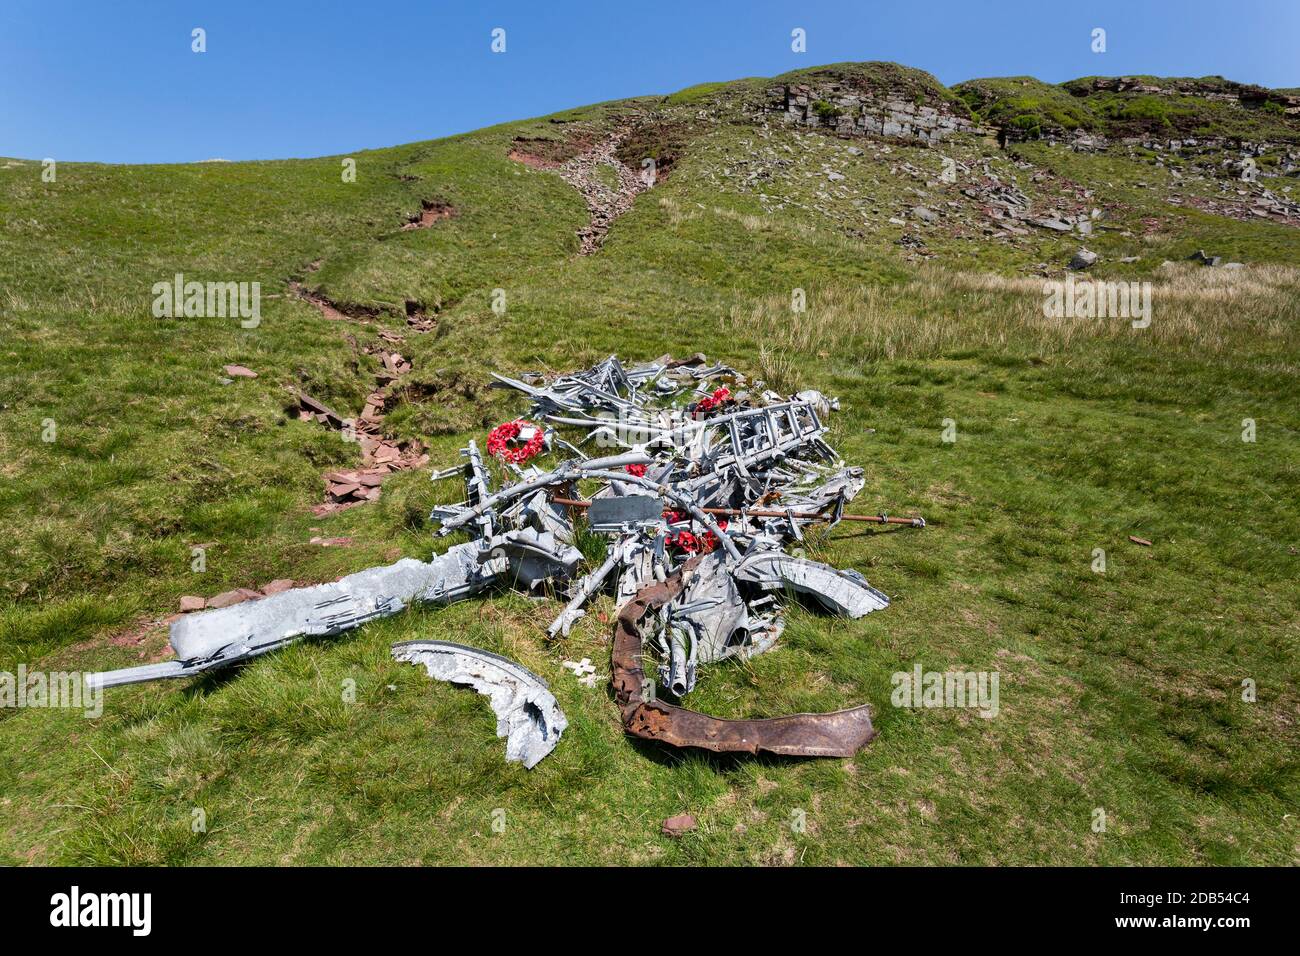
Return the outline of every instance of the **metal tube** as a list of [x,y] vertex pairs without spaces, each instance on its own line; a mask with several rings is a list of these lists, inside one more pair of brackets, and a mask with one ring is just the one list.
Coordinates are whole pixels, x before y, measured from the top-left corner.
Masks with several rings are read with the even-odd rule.
[[[738,509],[703,507],[699,509],[708,514],[729,517],[739,516],[784,518],[789,517],[804,520],[817,520],[829,518],[827,514],[753,509]],[[843,514],[839,520],[907,525],[915,527],[926,527],[925,519],[918,517],[902,517],[883,515],[859,515]],[[555,504],[572,507],[585,508],[590,506],[591,501],[555,497],[551,499]]]

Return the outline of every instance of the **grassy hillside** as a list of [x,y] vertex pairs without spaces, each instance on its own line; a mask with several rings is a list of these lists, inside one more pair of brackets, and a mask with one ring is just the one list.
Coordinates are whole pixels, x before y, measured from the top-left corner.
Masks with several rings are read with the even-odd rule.
[[[389,478],[377,502],[318,518],[325,471],[358,464],[358,446],[293,412],[291,389],[301,389],[350,416],[361,411],[389,333],[411,364],[384,422],[392,437],[426,441],[435,466],[451,465],[465,440],[524,410],[488,374],[580,368],[615,352],[630,360],[703,351],[784,388],[815,387],[841,398],[830,440],[869,480],[855,510],[926,515],[924,532],[839,527],[809,547],[818,558],[863,572],[894,604],[855,623],[795,610],[778,648],[753,660],[705,667],[690,705],[723,716],[765,716],[873,703],[879,738],[852,760],[743,759],[677,751],[626,739],[606,687],[581,687],[559,662],[588,656],[608,673],[608,597],[561,642],[544,640],[558,606],[503,593],[438,610],[421,609],[198,680],[111,689],[99,719],[64,710],[0,710],[0,861],[16,863],[914,863],[1285,864],[1297,862],[1300,486],[1300,229],[1232,209],[1266,187],[1285,197],[1294,180],[1274,166],[1247,197],[1205,169],[1120,149],[1084,154],[1039,141],[1002,150],[981,134],[930,147],[800,130],[757,108],[787,78],[701,86],[674,96],[606,104],[431,142],[356,153],[356,182],[342,181],[343,159],[140,167],[64,164],[47,184],[36,161],[0,161],[0,535],[0,667],[96,670],[160,659],[177,599],[290,578],[309,583],[437,549],[424,515],[462,489],[414,470]],[[423,637],[459,640],[514,657],[549,681],[571,724],[559,748],[532,772],[504,763],[486,700],[389,661],[390,643]],[[624,162],[655,155],[662,177],[619,217],[594,255],[577,254],[589,209],[555,166],[624,129]],[[1095,277],[1152,282],[1153,322],[1044,318],[1043,290],[1082,242],[1101,254]],[[1001,713],[892,708],[890,675],[917,665],[1000,672]],[[262,321],[153,318],[151,286],[179,272],[188,279],[262,282]],[[1038,209],[1101,210],[1092,235],[1006,229],[986,216],[988,176],[1022,190]],[[1083,106],[1070,93],[1036,84],[1045,106],[937,89],[937,101],[988,120]],[[661,820],[690,811],[701,828],[676,842],[658,834]],[[401,228],[435,199],[456,209],[426,229]],[[1230,271],[1185,262],[1197,248],[1246,264]],[[904,76],[875,63],[859,68],[863,87]],[[292,281],[336,306],[338,321],[291,292]],[[226,363],[247,365],[260,377],[222,382]],[[407,326],[412,311],[434,320],[422,335]],[[207,570],[191,571],[192,547],[202,545]],[[794,289],[806,291],[807,312],[791,312]]]
[[1100,124],[1090,110],[1061,87],[1041,82],[1031,77],[1011,77],[968,81],[957,86],[958,94],[976,116],[994,125],[1018,131],[1031,138],[1038,138],[1047,130],[1069,131],[1077,129],[1095,129]]

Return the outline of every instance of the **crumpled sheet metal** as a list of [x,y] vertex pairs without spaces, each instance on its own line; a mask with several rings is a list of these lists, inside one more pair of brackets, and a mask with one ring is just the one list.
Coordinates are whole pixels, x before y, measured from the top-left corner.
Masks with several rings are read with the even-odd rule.
[[497,717],[497,737],[506,737],[506,761],[523,763],[530,770],[554,749],[568,723],[566,718],[544,680],[510,659],[477,648],[445,641],[417,640],[394,644],[390,651],[394,659],[424,666],[427,674],[432,678],[470,687],[490,698],[491,707]]
[[644,587],[620,612],[614,626],[611,683],[626,731],[634,736],[661,741],[677,747],[696,747],[718,752],[768,753],[812,757],[850,757],[875,737],[868,705],[825,714],[798,714],[774,718],[750,720],[722,719],[643,697],[647,681],[641,662],[643,649],[642,620],[679,594],[684,584],[679,570],[663,582]]
[[582,553],[575,547],[559,538],[551,531],[538,532],[530,528],[519,528],[487,539],[480,552],[480,558],[488,562],[508,558],[510,583],[525,590],[530,590],[557,580],[568,580],[582,560]]
[[397,614],[413,603],[451,603],[483,591],[500,581],[531,589],[545,583],[568,580],[582,559],[581,552],[553,532],[522,526],[488,538],[458,544],[426,563],[411,558],[351,574],[335,582],[289,590],[257,600],[191,614],[176,621],[170,627],[170,640],[177,660],[93,675],[92,683],[104,687],[161,679],[186,677],[260,656],[309,636],[333,636],[372,620]]
[[354,573],[334,582],[289,590],[257,600],[188,615],[170,625],[170,641],[177,660],[98,673],[90,678],[95,685],[107,687],[160,679],[185,677],[257,657],[310,636],[333,636],[372,620],[396,614],[414,602],[450,603],[483,590],[507,572],[509,564],[505,557],[494,556],[482,562],[479,543],[469,542],[454,546],[429,562],[408,559]]
[[870,585],[862,575],[851,569],[837,569],[819,562],[793,556],[777,550],[765,550],[746,556],[733,571],[736,578],[753,583],[767,590],[787,589],[813,597],[830,611],[854,619],[889,606],[887,595]]
[[[724,720],[655,701],[640,664],[657,650],[665,665],[664,683],[679,699],[694,686],[696,666],[734,655],[749,656],[772,647],[782,628],[783,593],[802,592],[836,613],[856,617],[889,603],[857,573],[795,558],[780,549],[803,540],[802,527],[814,522],[832,527],[864,484],[863,469],[846,466],[826,441],[823,419],[838,403],[813,389],[785,397],[767,389],[756,397],[736,370],[698,355],[676,363],[669,357],[628,368],[613,356],[590,369],[549,381],[529,373],[523,383],[497,376],[497,384],[524,392],[534,400],[533,417],[589,429],[579,446],[607,436],[628,451],[592,459],[557,435],[553,442],[573,455],[545,473],[540,465],[506,467],[517,479],[497,488],[474,440],[468,443],[461,466],[435,473],[435,479],[461,473],[467,487],[464,503],[433,508],[441,536],[462,528],[473,539],[426,563],[410,560],[348,576],[340,581],[183,617],[171,629],[178,660],[95,675],[101,686],[194,674],[264,654],[308,635],[333,635],[418,602],[451,602],[499,585],[535,593],[567,590],[568,604],[549,629],[553,636],[566,633],[598,590],[614,589],[620,612],[615,654],[615,684],[628,732],[673,744],[714,750],[831,756],[850,754],[873,737],[868,708],[755,721]],[[466,677],[475,667],[480,689],[493,698],[503,737],[534,736],[553,747],[564,715],[548,721],[545,697],[512,709],[511,699],[499,701],[487,665],[466,663],[464,647],[434,666]],[[601,482],[586,517],[590,530],[610,537],[605,563],[583,575],[572,513],[556,497],[574,498],[579,480]],[[705,382],[723,375],[732,379],[724,407],[704,403],[718,394]],[[675,566],[698,547],[713,551],[696,576],[697,557],[671,578]],[[530,743],[507,745],[528,767],[537,761]],[[673,583],[647,616],[644,596]],[[517,687],[532,688],[537,678],[520,669]],[[690,404],[663,404],[677,395]]]
[[659,669],[660,680],[680,699],[694,687],[697,664],[709,664],[737,655],[745,658],[766,651],[774,644],[782,629],[779,615],[760,613],[759,604],[773,605],[772,598],[751,602],[745,601],[723,553],[717,551],[703,555],[701,560],[682,573],[683,587],[678,600],[669,606],[668,618],[659,638],[662,663]]
[[336,582],[287,590],[267,598],[189,615],[172,623],[169,638],[179,660],[205,659],[235,641],[257,637],[324,636],[347,630],[371,619],[396,613],[414,600],[449,600],[479,590],[502,569],[498,566],[485,568],[475,560],[476,548],[459,545],[430,562],[409,559],[351,574]]

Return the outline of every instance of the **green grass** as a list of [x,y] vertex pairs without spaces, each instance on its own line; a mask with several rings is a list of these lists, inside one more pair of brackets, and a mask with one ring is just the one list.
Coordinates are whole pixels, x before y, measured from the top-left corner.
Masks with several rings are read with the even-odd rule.
[[1079,128],[1089,129],[1099,125],[1086,106],[1060,87],[1044,83],[1031,77],[968,80],[954,88],[957,95],[979,120],[987,123],[1013,128],[1030,137],[1037,138],[1048,130],[1073,130]]
[[[692,351],[840,396],[831,442],[868,473],[859,511],[925,514],[928,530],[887,532],[846,524],[810,546],[821,559],[862,571],[893,605],[854,623],[795,609],[774,652],[703,669],[691,706],[727,716],[764,716],[872,702],[880,737],[852,760],[798,761],[685,753],[625,738],[607,688],[582,688],[560,662],[587,656],[608,674],[609,597],[555,645],[543,633],[560,605],[502,592],[443,609],[416,609],[333,640],[310,642],[205,679],[113,689],[98,720],[59,710],[0,711],[0,860],[17,863],[731,863],[1295,864],[1296,856],[1300,423],[1296,230],[1172,208],[1149,186],[1166,174],[1120,154],[1084,155],[1027,143],[1021,157],[1115,200],[1116,232],[1097,236],[1105,274],[1156,282],[1153,326],[1044,320],[1035,266],[1078,245],[1049,235],[1006,246],[956,232],[929,240],[943,254],[929,265],[904,261],[884,219],[919,186],[958,203],[960,186],[926,186],[892,167],[902,160],[939,171],[928,149],[846,158],[846,183],[882,210],[866,227],[850,201],[817,198],[831,138],[772,133],[793,151],[779,214],[717,171],[753,154],[755,130],[739,122],[675,129],[682,150],[671,174],[618,221],[598,255],[576,256],[586,206],[558,177],[505,159],[513,137],[551,135],[649,105],[593,107],[444,140],[357,154],[357,183],[341,182],[339,159],[140,168],[61,164],[56,184],[41,184],[38,163],[0,168],[0,534],[0,668],[95,669],[136,664],[159,653],[176,599],[289,577],[314,582],[436,548],[423,515],[462,488],[412,472],[389,481],[379,502],[316,519],[323,470],[357,463],[357,448],[287,412],[290,385],[355,414],[372,382],[378,328],[403,331],[407,299],[436,313],[437,329],[402,346],[415,371],[387,423],[396,435],[428,440],[434,464],[452,464],[463,441],[524,410],[488,374],[578,367],[616,352],[631,360]],[[390,643],[422,637],[457,639],[515,657],[549,681],[571,723],[559,748],[532,772],[505,763],[487,700],[388,659]],[[263,282],[263,322],[152,319],[150,286],[174,274]],[[999,671],[1000,716],[890,707],[891,673],[925,667]],[[329,322],[285,290],[295,276],[340,302],[376,311],[372,324]],[[1240,275],[1159,266],[1200,246],[1250,263]],[[451,201],[459,215],[414,232],[399,227],[428,198]],[[677,842],[659,836],[661,820],[690,811],[701,829]],[[987,159],[1030,192],[1049,190],[990,149]],[[713,90],[653,106],[676,123]],[[226,362],[251,366],[261,377],[219,384]],[[204,574],[189,570],[196,544],[210,545]],[[793,288],[807,291],[808,313],[789,313]],[[312,536],[352,538],[346,548],[309,545]],[[1241,442],[1242,418],[1257,421],[1257,442]],[[492,312],[492,290],[506,290],[506,314]],[[1109,815],[1105,834],[1090,828],[1096,807]],[[1107,551],[1107,572],[1093,573],[1094,548]],[[956,422],[957,442],[942,441],[944,419]]]
[[725,82],[712,82],[694,85],[665,97],[665,102],[672,105],[689,105],[710,100],[714,95],[727,88],[729,84]]

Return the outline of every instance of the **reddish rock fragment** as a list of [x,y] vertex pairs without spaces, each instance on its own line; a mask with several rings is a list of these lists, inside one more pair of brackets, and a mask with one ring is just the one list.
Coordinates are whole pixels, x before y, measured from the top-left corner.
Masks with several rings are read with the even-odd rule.
[[661,831],[666,837],[679,838],[697,828],[697,822],[691,814],[682,814],[666,819],[662,825]]
[[222,608],[232,606],[239,603],[263,596],[259,593],[246,588],[240,588],[222,593],[206,600],[206,608]]

